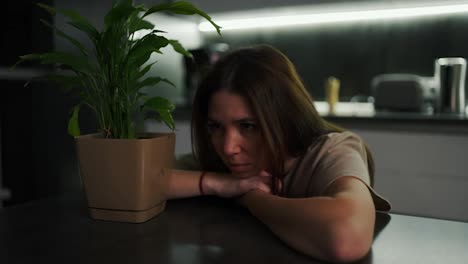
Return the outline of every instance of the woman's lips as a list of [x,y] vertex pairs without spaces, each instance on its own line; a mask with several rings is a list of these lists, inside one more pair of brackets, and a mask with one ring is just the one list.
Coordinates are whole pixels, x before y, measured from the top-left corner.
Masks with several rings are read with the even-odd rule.
[[249,169],[250,168],[250,164],[249,163],[245,163],[243,164],[229,164],[229,167],[232,172],[243,172]]

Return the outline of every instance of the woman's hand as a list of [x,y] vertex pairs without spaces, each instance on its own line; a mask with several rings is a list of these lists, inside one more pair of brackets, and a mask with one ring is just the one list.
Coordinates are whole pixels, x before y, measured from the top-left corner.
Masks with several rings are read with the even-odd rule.
[[260,190],[267,193],[271,193],[272,183],[272,175],[265,171],[261,171],[258,175],[254,175],[249,177],[240,178],[235,176],[236,175],[229,174],[207,173],[203,181],[203,188],[207,194],[211,194],[226,198],[230,198],[239,196],[244,194],[252,190]]

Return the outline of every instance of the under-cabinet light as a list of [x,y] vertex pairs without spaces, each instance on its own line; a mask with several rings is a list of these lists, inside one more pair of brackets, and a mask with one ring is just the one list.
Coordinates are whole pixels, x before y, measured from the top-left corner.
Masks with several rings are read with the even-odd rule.
[[[276,15],[264,16],[259,15],[255,17],[255,13],[250,12],[250,17],[231,18],[223,19],[223,15],[213,16],[217,24],[221,26],[223,31],[230,30],[235,30],[259,28],[273,28],[293,26],[345,22],[364,21],[388,19],[402,19],[429,16],[436,16],[468,12],[468,3],[459,3],[439,5],[414,6],[370,7],[366,7],[369,9],[355,10],[343,10],[315,12],[307,14],[287,14],[283,15],[280,13]],[[214,27],[207,22],[199,23],[199,30],[205,32],[215,31]]]

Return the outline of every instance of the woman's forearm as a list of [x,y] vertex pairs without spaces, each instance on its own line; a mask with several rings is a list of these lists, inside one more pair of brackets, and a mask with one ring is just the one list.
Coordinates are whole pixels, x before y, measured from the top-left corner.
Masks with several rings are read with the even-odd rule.
[[[220,173],[210,172],[192,171],[182,170],[173,170],[169,176],[169,180],[168,187],[166,195],[166,199],[170,200],[171,199],[184,198],[197,196],[202,195],[219,195],[219,191],[220,187],[223,183],[223,179],[226,178],[226,175]],[[203,180],[201,178],[203,173]]]
[[[236,179],[226,174],[213,172],[190,171],[182,170],[172,170],[169,180],[168,188],[166,196],[168,200],[172,199],[192,197],[202,195],[209,195],[226,196],[228,197],[240,194],[246,191],[241,190],[237,188],[239,179]],[[231,191],[233,194],[229,195]],[[201,178],[203,173],[203,179]]]
[[293,248],[307,255],[327,261],[340,262],[345,262],[358,259],[366,254],[372,242],[374,216],[369,214],[366,209],[362,210],[354,201],[345,198],[321,197],[298,199],[283,198],[259,191],[252,191],[242,197],[241,201],[251,212],[255,216],[264,223],[281,239]]
[[166,197],[169,201],[171,199],[191,197],[195,196],[200,195],[199,187],[198,184],[200,179],[201,173],[200,171],[172,170],[170,175],[168,177],[168,188],[166,193]]
[[203,173],[203,179],[201,179],[202,172],[198,171],[172,170],[169,176],[166,198],[169,199],[184,198],[202,195],[201,190],[204,195],[214,195],[227,198],[236,197],[254,189],[259,189],[268,192],[270,191],[269,182],[271,181],[271,177],[266,175],[260,176],[255,176],[244,178],[235,177],[232,175],[224,173],[210,172]]

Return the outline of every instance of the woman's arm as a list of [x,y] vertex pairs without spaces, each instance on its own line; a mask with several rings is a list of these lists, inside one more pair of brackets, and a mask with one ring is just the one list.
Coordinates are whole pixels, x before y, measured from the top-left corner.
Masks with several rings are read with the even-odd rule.
[[[210,172],[206,172],[203,177],[202,186],[205,195],[214,195],[227,198],[235,197],[244,194],[249,191],[256,189],[260,190],[266,193],[270,193],[271,180],[271,176],[265,172],[260,173],[260,175],[247,178],[241,178],[235,177],[231,174]],[[198,171],[172,170],[169,179],[168,189],[166,195],[167,200],[172,199],[197,196],[201,195],[199,187],[199,183],[202,172]]]
[[309,198],[284,198],[276,196],[257,190],[249,192],[240,198],[240,202],[244,205],[260,220],[264,223],[281,239],[292,247],[303,253],[323,260],[335,262],[350,262],[361,258],[367,254],[372,243],[375,217],[375,211],[372,199],[369,191],[363,182],[353,177],[341,177],[332,183],[325,192],[326,196]]

